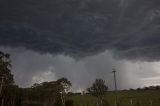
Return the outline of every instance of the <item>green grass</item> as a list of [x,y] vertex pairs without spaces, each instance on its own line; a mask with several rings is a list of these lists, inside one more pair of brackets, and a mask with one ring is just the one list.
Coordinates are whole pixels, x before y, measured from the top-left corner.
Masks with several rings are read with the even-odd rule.
[[[160,106],[160,90],[143,90],[141,91],[118,91],[118,98],[122,106],[130,106],[132,100],[133,105],[131,106],[138,106],[139,103],[139,106],[151,106],[151,100],[152,102],[152,106]],[[90,106],[92,104],[96,104],[98,101],[99,100],[95,97],[88,95],[81,95],[77,96],[72,96],[68,98],[74,101],[74,106],[81,106],[81,104],[87,104],[85,105]],[[108,101],[109,106],[114,106],[115,102],[115,92],[113,91],[108,91],[105,96],[106,97],[104,97],[106,101]]]
[[80,106],[82,104],[87,104],[88,105],[93,103],[97,101],[98,101],[98,99],[92,96],[88,95],[82,95],[84,96],[81,95],[77,96],[72,96],[68,98],[74,101],[74,106]]

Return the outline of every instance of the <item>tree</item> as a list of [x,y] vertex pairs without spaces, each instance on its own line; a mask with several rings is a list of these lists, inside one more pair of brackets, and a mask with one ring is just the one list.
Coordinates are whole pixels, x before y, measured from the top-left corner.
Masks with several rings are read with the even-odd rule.
[[9,85],[14,83],[13,76],[11,73],[11,69],[9,68],[11,68],[11,64],[10,55],[8,54],[6,54],[0,51],[0,77],[1,81],[0,79],[2,85],[2,83],[6,85],[5,86]]
[[20,88],[16,85],[10,85],[6,87],[3,92],[4,92],[3,99],[3,105],[1,103],[1,106],[22,106],[21,104],[22,100],[21,101],[22,97],[21,99],[22,95],[22,93]]
[[39,103],[45,103],[45,105],[50,106],[60,106],[65,104],[65,95],[66,93],[69,89],[71,85],[71,82],[66,78],[62,78],[55,81],[45,82],[39,83],[41,84],[35,83],[30,89],[26,89],[25,94],[27,98],[25,99],[29,99],[26,101],[35,101]]
[[65,105],[66,101],[64,100],[66,100],[65,96],[66,98],[66,94],[69,90],[72,85],[70,81],[66,78],[62,78],[58,80],[57,79],[58,84],[62,87],[60,87],[61,89],[60,90],[62,103],[63,106]]
[[4,104],[5,99],[3,99],[7,97],[6,92],[5,88],[6,90],[6,88],[14,83],[13,76],[11,73],[11,69],[9,68],[11,68],[11,64],[10,55],[6,53],[6,54],[0,51],[0,100],[1,106],[5,105]]
[[62,89],[61,87],[61,92],[65,93],[69,91],[69,90],[72,85],[70,81],[66,78],[60,78],[62,79],[58,79],[57,82],[61,85]]
[[97,97],[104,95],[105,93],[108,89],[109,88],[105,85],[105,81],[102,79],[96,79],[95,81],[90,88],[87,88],[87,91],[91,94]]
[[35,101],[39,103],[45,103],[45,105],[50,106],[52,105],[53,106],[58,102],[59,102],[58,104],[60,104],[60,102],[58,101],[61,101],[60,96],[60,92],[62,88],[62,86],[56,81],[52,81],[48,82],[43,82],[39,84],[34,84],[30,90],[29,89],[27,94],[30,94],[28,95],[29,99],[28,101],[30,101],[35,102]]
[[102,104],[103,101],[103,97],[105,94],[105,93],[108,89],[109,88],[105,85],[105,81],[102,79],[96,79],[93,83],[91,87],[89,88],[87,88],[87,90],[91,95],[95,96],[102,101],[101,102]]

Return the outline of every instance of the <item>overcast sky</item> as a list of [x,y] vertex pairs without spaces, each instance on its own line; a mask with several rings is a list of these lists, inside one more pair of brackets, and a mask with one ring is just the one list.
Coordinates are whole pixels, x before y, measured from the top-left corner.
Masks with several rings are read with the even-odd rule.
[[0,50],[11,54],[12,64],[12,73],[14,74],[15,82],[22,87],[27,87],[32,85],[33,83],[38,82],[56,80],[62,77],[67,77],[72,82],[73,90],[81,90],[89,87],[96,78],[102,78],[106,80],[106,83],[110,89],[113,89],[113,75],[112,70],[114,67],[117,71],[118,87],[120,89],[134,88],[160,84],[160,5],[160,0],[46,0],[0,0]]

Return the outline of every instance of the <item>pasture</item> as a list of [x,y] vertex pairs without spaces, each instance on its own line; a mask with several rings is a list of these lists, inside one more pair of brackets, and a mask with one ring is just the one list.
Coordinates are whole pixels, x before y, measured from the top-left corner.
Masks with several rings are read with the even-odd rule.
[[[119,91],[117,92],[118,96],[119,105],[122,106],[160,106],[160,90],[138,90],[140,91],[135,90],[131,90],[129,91]],[[96,97],[89,95],[85,94],[87,95],[81,95],[71,96],[67,98],[70,99],[74,101],[74,106],[97,106],[97,103],[101,103],[100,102]],[[113,91],[108,91],[107,93],[106,91],[105,98],[104,96],[106,102],[107,101],[109,106],[115,106],[115,92]]]

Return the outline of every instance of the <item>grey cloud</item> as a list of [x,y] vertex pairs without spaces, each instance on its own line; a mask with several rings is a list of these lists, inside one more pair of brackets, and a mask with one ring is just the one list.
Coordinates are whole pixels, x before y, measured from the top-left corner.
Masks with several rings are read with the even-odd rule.
[[20,85],[22,87],[27,87],[32,85],[33,83],[38,82],[38,83],[44,81],[57,80],[58,78],[65,77],[69,79],[72,83],[72,86],[73,84],[72,90],[76,90],[81,89],[83,90],[90,86],[95,79],[97,78],[101,78],[105,80],[110,90],[114,89],[113,75],[112,71],[113,67],[116,68],[117,72],[117,77],[118,89],[124,89],[140,87],[151,84],[154,84],[155,78],[159,78],[160,73],[159,70],[160,62],[134,62],[123,60],[115,60],[110,52],[107,51],[94,56],[88,56],[78,61],[71,57],[62,55],[58,55],[54,56],[49,54],[40,54],[33,51],[30,51],[23,48],[18,48],[14,49],[12,48],[0,47],[0,49],[8,53],[13,54],[11,55],[12,63],[12,71],[15,76],[15,78],[16,84]]
[[[12,63],[12,71],[15,76],[15,78],[16,84],[20,85],[22,87],[27,87],[32,85],[33,83],[38,82],[38,83],[44,81],[55,80],[62,77],[66,77],[71,81],[73,86],[71,90],[85,89],[91,85],[93,81],[97,78],[102,78],[106,80],[106,83],[109,87],[109,89],[113,89],[113,78],[112,69],[114,65],[118,64],[112,57],[112,56],[109,52],[105,52],[95,56],[92,56],[86,57],[78,61],[71,57],[62,55],[58,55],[54,56],[49,54],[42,54],[44,55],[31,51],[29,51],[23,48],[18,48],[14,49],[12,48],[0,47],[0,49],[8,53],[13,54],[11,55]],[[119,79],[118,84],[119,82],[119,88],[125,88],[129,87],[127,83],[122,86],[120,85],[125,82],[123,82],[123,75],[118,75]],[[117,67],[121,67],[121,64],[120,66]]]
[[48,1],[40,0],[36,1],[30,0],[24,1],[26,0],[1,0],[0,7],[0,45],[4,46],[15,47],[22,47],[42,53],[60,54],[64,54],[69,55],[75,57],[81,57],[93,55],[97,54],[106,50],[112,51],[115,57],[133,60],[138,59],[143,60],[147,60],[151,61],[160,59],[159,55],[160,51],[159,49],[160,43],[159,33],[160,25],[160,7],[159,9],[160,1],[158,0],[93,0],[46,0]]

